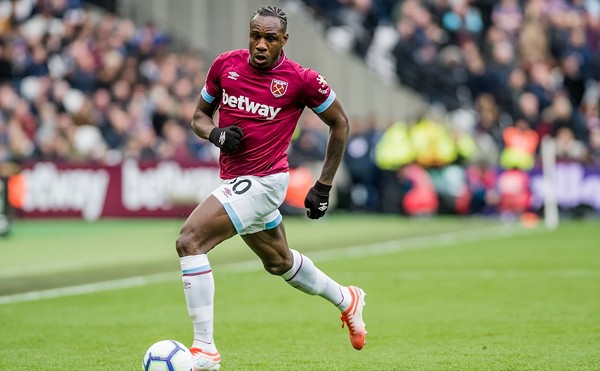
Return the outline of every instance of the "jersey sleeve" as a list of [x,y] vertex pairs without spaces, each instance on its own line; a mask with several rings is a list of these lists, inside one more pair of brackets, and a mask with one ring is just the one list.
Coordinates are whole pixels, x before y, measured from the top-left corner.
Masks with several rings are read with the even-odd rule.
[[334,102],[336,95],[334,91],[330,87],[323,76],[315,71],[310,69],[307,69],[304,74],[304,104],[316,113],[321,113],[327,109]]
[[204,87],[202,88],[201,95],[204,100],[209,104],[213,102],[221,93],[221,83],[220,79],[225,57],[226,55],[222,54],[215,59],[208,71]]

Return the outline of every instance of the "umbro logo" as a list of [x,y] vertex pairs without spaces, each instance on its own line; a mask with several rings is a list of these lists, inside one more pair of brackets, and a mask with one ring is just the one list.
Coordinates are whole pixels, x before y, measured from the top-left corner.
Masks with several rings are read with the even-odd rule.
[[328,203],[320,203],[320,205],[317,209],[321,211],[323,211],[327,210],[328,206]]
[[229,73],[228,71],[228,78],[230,79],[237,80],[237,79],[239,76],[239,74],[234,71],[230,71]]

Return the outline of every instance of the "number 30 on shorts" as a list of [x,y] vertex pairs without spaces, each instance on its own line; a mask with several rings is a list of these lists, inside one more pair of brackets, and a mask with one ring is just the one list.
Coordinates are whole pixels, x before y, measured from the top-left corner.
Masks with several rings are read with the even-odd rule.
[[252,186],[252,182],[248,179],[244,179],[240,180],[235,179],[235,180],[231,182],[233,183],[232,187],[232,191],[237,194],[239,195],[243,194],[248,191],[251,187]]

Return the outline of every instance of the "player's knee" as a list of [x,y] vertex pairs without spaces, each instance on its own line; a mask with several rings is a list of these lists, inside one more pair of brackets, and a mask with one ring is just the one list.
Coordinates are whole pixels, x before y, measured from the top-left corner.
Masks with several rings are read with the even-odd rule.
[[272,275],[281,276],[292,268],[293,263],[291,259],[280,257],[282,258],[271,259],[267,261],[263,261],[263,264],[266,271]]
[[280,276],[284,274],[287,270],[283,269],[280,265],[270,264],[264,264],[264,267],[267,272],[273,275]]
[[181,257],[190,255],[194,255],[202,253],[200,250],[199,242],[192,232],[184,228],[180,233],[180,234],[176,241],[176,250],[179,256]]
[[186,239],[184,235],[180,234],[176,241],[176,250],[178,254],[180,257],[190,255],[189,252],[189,241],[187,240]]

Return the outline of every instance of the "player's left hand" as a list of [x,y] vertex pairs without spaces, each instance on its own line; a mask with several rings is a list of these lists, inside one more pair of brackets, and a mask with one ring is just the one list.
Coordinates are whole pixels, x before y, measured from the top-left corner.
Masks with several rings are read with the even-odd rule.
[[322,217],[325,213],[328,208],[329,204],[329,194],[332,186],[323,184],[318,181],[317,180],[315,184],[308,192],[304,201],[304,204],[307,209],[307,216],[312,219],[318,219]]

